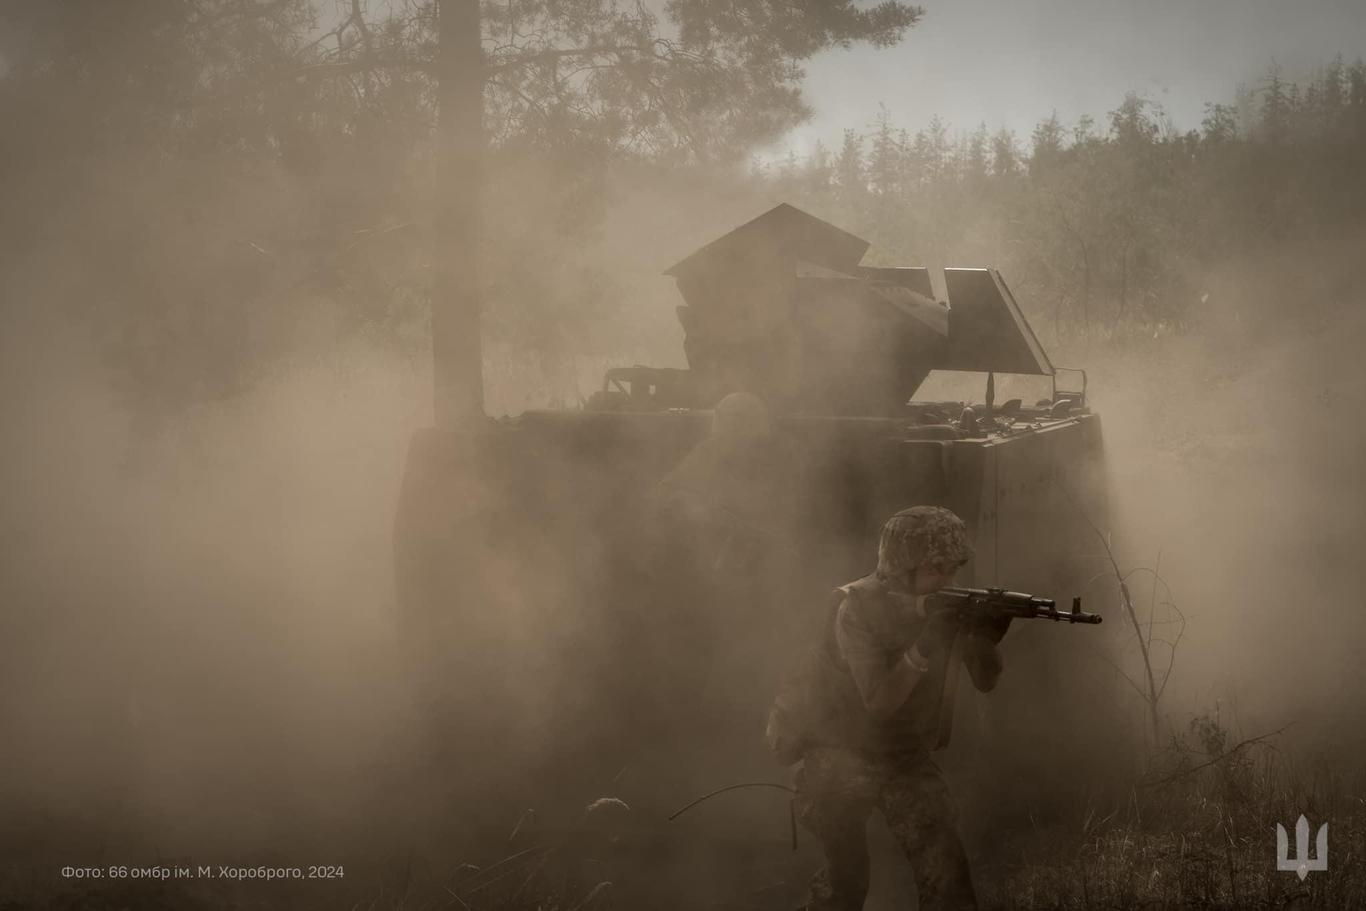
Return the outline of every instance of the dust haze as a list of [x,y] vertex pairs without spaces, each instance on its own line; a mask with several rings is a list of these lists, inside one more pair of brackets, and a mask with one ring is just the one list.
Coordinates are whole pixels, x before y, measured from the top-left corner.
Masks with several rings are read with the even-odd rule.
[[[90,827],[127,848],[262,850],[321,827],[344,825],[373,803],[412,734],[412,700],[397,631],[390,535],[408,435],[430,415],[429,374],[420,360],[354,344],[270,377],[239,398],[200,405],[149,430],[109,386],[100,367],[60,323],[8,336],[5,618],[6,799],[13,816]],[[1358,308],[1256,293],[1263,273],[1307,262],[1289,256],[1286,263],[1250,263],[1227,278],[1228,312],[1188,335],[1058,350],[1058,362],[1088,365],[1096,410],[1103,416],[1115,514],[1112,542],[1124,565],[1157,567],[1189,620],[1168,696],[1177,719],[1219,701],[1249,735],[1296,722],[1296,749],[1329,751],[1347,761],[1361,756],[1361,580],[1353,559],[1364,539],[1360,513],[1362,428],[1351,420],[1366,396],[1357,354],[1366,335]],[[651,298],[637,301],[641,351],[669,352],[679,335],[666,318],[668,284],[641,279]],[[612,257],[659,264],[675,253],[673,247],[621,244]],[[535,389],[494,381],[488,401],[535,404]],[[730,226],[737,218],[690,212],[697,232]],[[627,201],[608,227],[629,236],[636,214]],[[557,685],[532,678],[521,681],[531,694]],[[587,392],[582,385],[556,391],[566,398]],[[1137,718],[1141,702],[1116,708]]]
[[[49,147],[71,148],[70,129],[25,109],[31,134],[7,138],[1,177],[13,200],[0,279],[0,397],[7,441],[0,459],[0,765],[0,842],[18,889],[37,894],[61,864],[273,859],[298,864],[301,844],[373,862],[426,853],[462,824],[448,804],[479,782],[454,782],[427,738],[431,706],[395,588],[395,518],[413,433],[434,423],[425,288],[430,265],[427,152],[374,138],[329,158],[327,123],[320,139],[290,133],[257,162],[225,164],[224,152],[179,148],[163,171],[143,155],[165,125],[143,125],[131,151],[43,157]],[[1161,706],[1169,733],[1216,711],[1236,741],[1286,727],[1279,749],[1350,772],[1366,750],[1366,608],[1361,571],[1366,331],[1366,231],[1361,225],[1219,258],[1217,266],[1171,265],[1200,296],[1199,316],[1111,332],[1060,332],[1045,283],[1031,274],[1014,288],[1054,362],[1087,369],[1089,404],[1102,416],[1110,509],[1099,521],[1143,611],[1174,600],[1186,622]],[[782,201],[860,233],[835,200],[796,200],[781,176],[740,162],[592,165],[594,148],[561,150],[562,158],[514,148],[487,184],[485,411],[498,418],[537,408],[579,409],[614,365],[685,366],[675,284],[661,273],[692,250]],[[492,762],[533,776],[573,738],[582,658],[621,640],[600,615],[562,616],[555,606],[606,544],[581,540],[572,556],[545,553],[529,575],[512,560],[488,571],[506,584],[477,614],[480,633],[520,660],[509,668],[450,667],[446,683],[498,715],[511,704],[524,721]],[[1087,608],[1107,615],[1100,647],[1114,657],[1115,721],[1144,750],[1145,705],[1116,675],[1141,670],[1098,539]],[[905,264],[1000,266],[1010,282],[1009,254],[991,249],[1008,219],[994,212],[955,242],[897,250],[874,239],[874,258]],[[576,784],[539,811],[553,817],[630,787],[630,777]],[[933,375],[918,398],[980,401],[983,376]],[[658,775],[676,774],[678,806],[715,784],[711,768],[672,769],[659,758]],[[1047,396],[1047,382],[1009,378],[997,398]],[[745,796],[742,812],[767,812],[781,835],[782,807]],[[322,161],[300,171],[290,154]]]

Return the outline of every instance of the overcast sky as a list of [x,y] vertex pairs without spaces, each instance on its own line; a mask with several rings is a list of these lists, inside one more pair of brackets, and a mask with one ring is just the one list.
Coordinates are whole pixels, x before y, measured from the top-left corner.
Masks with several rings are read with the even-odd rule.
[[1023,138],[1054,109],[1068,125],[1084,112],[1102,121],[1130,89],[1161,102],[1181,129],[1198,128],[1207,101],[1231,101],[1239,82],[1256,87],[1274,58],[1290,79],[1302,78],[1340,52],[1348,63],[1366,54],[1366,0],[917,0],[927,14],[898,47],[880,51],[863,48],[824,54],[809,63],[806,95],[817,116],[773,153],[804,152],[818,139],[837,147],[844,128],[867,128],[885,103],[895,123],[916,130],[937,113],[955,128],[969,130],[984,120],[990,128],[1010,126]]

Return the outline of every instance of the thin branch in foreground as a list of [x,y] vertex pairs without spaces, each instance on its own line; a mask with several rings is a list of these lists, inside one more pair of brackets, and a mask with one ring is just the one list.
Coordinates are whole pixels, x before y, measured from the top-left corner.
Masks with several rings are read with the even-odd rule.
[[1122,604],[1137,639],[1148,684],[1145,700],[1148,705],[1154,740],[1156,742],[1159,731],[1158,703],[1159,693],[1146,639],[1143,634],[1129,590],[1125,575],[1121,570],[1114,555],[1109,538],[1094,522],[1073,493],[1055,472],[1051,478],[1066,498],[1104,546],[1106,557],[1117,581]]
[[1117,664],[1100,652],[1095,651],[1094,654],[1116,671],[1136,692],[1142,698],[1147,699],[1147,696],[1140,685],[1136,682]]
[[1293,725],[1293,721],[1274,731],[1248,739],[1242,741],[1210,760],[1183,771],[1153,782],[1140,783],[1139,786],[1147,788],[1161,786],[1189,776],[1206,768],[1232,758],[1236,753],[1244,748],[1261,742],[1277,736]]

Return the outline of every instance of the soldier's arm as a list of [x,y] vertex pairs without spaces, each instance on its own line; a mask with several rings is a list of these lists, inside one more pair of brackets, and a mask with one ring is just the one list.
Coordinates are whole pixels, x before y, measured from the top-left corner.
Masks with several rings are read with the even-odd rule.
[[989,692],[995,688],[1003,668],[1003,662],[998,649],[988,638],[975,633],[967,633],[963,653],[963,662],[967,669],[976,689],[982,692]]
[[884,721],[890,718],[905,702],[929,670],[927,661],[912,648],[888,665],[885,647],[877,643],[858,615],[856,599],[846,598],[838,612],[836,622],[836,638],[869,715],[875,720]]

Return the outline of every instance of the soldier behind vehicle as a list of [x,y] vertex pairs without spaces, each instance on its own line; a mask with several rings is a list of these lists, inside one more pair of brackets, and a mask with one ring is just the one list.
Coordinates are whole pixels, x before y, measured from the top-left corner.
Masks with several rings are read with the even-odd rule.
[[660,507],[673,531],[685,539],[700,559],[696,570],[707,576],[736,577],[751,575],[765,559],[793,550],[797,507],[792,491],[802,482],[796,444],[775,429],[765,403],[753,394],[741,392],[727,395],[715,407],[712,432],[659,483]]
[[797,763],[795,809],[801,824],[820,839],[828,865],[812,879],[806,911],[859,911],[870,885],[866,821],[876,808],[913,868],[922,910],[976,908],[976,901],[965,852],[956,829],[953,805],[940,771],[928,754],[943,745],[941,714],[947,688],[951,695],[958,660],[965,664],[978,691],[993,690],[1003,666],[996,647],[1009,626],[1009,616],[965,626],[951,611],[926,612],[924,597],[950,585],[957,570],[974,555],[964,522],[946,508],[919,506],[896,513],[882,527],[876,572],[834,591],[834,606],[821,641],[782,690],[771,711],[766,737],[783,764]]
[[[654,671],[676,667],[662,710],[686,730],[707,730],[705,753],[718,754],[718,745],[754,741],[753,732],[768,710],[767,698],[781,677],[780,648],[756,648],[790,605],[787,589],[799,566],[797,530],[803,527],[800,515],[804,465],[797,445],[773,425],[767,405],[755,395],[743,392],[728,394],[715,407],[712,431],[661,481],[655,493],[661,551],[656,578],[668,579],[669,604],[678,612],[659,626],[666,631]],[[753,759],[760,769],[768,762],[759,746]]]

